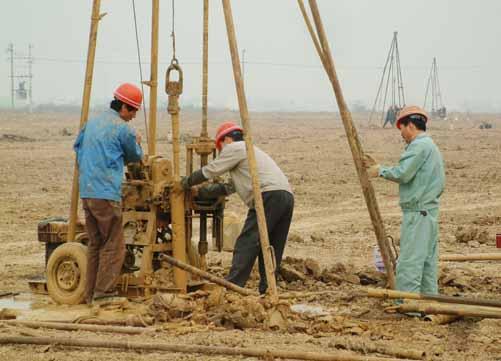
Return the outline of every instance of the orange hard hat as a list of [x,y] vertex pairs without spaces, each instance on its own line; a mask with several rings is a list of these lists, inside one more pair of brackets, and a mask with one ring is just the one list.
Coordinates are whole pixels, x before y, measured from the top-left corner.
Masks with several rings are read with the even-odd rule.
[[122,83],[114,92],[114,97],[122,102],[131,106],[137,109],[141,108],[142,100],[143,96],[141,91],[136,85],[129,83]]
[[417,106],[406,106],[400,110],[397,116],[396,125],[399,130],[401,127],[401,120],[411,115],[415,115],[415,114],[423,116],[425,118],[425,122],[426,124],[429,118],[427,113],[421,108]]
[[239,131],[243,132],[243,130],[240,126],[235,123],[231,121],[226,121],[221,124],[218,128],[216,134],[216,140],[215,138],[216,147],[220,152],[221,148],[221,144],[224,139],[224,137],[234,131]]

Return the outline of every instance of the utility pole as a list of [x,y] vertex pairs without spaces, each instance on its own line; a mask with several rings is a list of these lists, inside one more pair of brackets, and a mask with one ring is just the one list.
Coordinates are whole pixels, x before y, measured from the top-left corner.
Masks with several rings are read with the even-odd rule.
[[33,108],[32,87],[32,83],[33,75],[32,70],[33,58],[32,53],[33,45],[29,43],[28,58],[28,67],[29,71],[28,75],[29,83],[29,89],[28,93],[29,101],[29,112],[31,113],[33,112]]
[[10,55],[10,68],[11,88],[11,106],[14,110],[15,106],[15,98],[14,77],[14,47],[13,43],[10,43],[7,49],[7,51]]

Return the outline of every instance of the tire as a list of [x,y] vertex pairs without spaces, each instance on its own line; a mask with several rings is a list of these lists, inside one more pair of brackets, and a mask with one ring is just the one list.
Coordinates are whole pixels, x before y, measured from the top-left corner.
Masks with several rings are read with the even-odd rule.
[[83,303],[85,296],[87,265],[87,247],[77,242],[69,242],[61,245],[52,252],[47,265],[47,284],[48,292],[52,299],[58,303],[73,305]]

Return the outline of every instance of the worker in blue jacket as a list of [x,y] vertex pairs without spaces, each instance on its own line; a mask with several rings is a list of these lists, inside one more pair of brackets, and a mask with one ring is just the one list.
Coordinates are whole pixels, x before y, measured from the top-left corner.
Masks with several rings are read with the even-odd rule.
[[90,305],[94,300],[107,299],[116,296],[115,289],[116,283],[120,275],[125,255],[125,244],[122,225],[121,188],[124,171],[124,164],[140,161],[144,155],[140,146],[141,138],[128,123],[134,118],[142,103],[142,92],[134,84],[124,83],[114,91],[114,99],[110,104],[110,108],[100,115],[88,120],[80,132],[74,144],[78,164],[80,196],[82,200],[88,237],[88,262],[86,280],[85,300]]
[[401,110],[396,121],[396,125],[407,145],[399,160],[399,164],[393,167],[381,166],[367,154],[363,162],[370,176],[379,177],[399,183],[400,204],[403,214],[400,241],[400,255],[398,259],[396,271],[396,289],[404,291],[433,294],[438,293],[438,221],[440,200],[445,184],[445,175],[442,155],[430,136],[426,135],[426,128],[428,116],[422,109],[416,106],[407,106]]

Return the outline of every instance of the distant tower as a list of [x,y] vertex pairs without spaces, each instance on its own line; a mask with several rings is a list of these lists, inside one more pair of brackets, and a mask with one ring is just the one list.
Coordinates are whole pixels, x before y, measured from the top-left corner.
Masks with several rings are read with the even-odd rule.
[[32,90],[33,86],[33,57],[32,53],[33,45],[29,43],[28,58],[28,72],[29,86],[28,90],[29,104],[29,112],[32,113],[33,111],[33,94]]
[[394,125],[398,111],[405,106],[405,98],[401,67],[400,62],[400,58],[397,35],[399,35],[395,30],[393,37],[385,64],[372,110],[369,117],[369,123],[371,122],[372,118],[375,113],[381,112],[380,121],[384,128],[388,122],[390,126]]
[[437,117],[443,119],[447,118],[447,110],[443,102],[439,79],[438,74],[438,68],[436,58],[433,58],[432,64],[426,87],[425,96],[423,107],[425,109],[427,108],[428,100],[428,96],[431,91],[429,111],[432,117]]
[[[16,106],[16,97],[21,100],[27,102],[30,112],[32,112],[33,106],[33,81],[32,83],[33,75],[33,57],[32,52],[33,46],[31,43],[28,48],[28,55],[17,55],[14,50],[14,44],[10,43],[7,49],[7,53],[9,54],[11,87],[11,106],[14,110]],[[24,72],[20,74],[15,71],[20,68]],[[17,80],[17,89],[16,86],[16,78]]]

